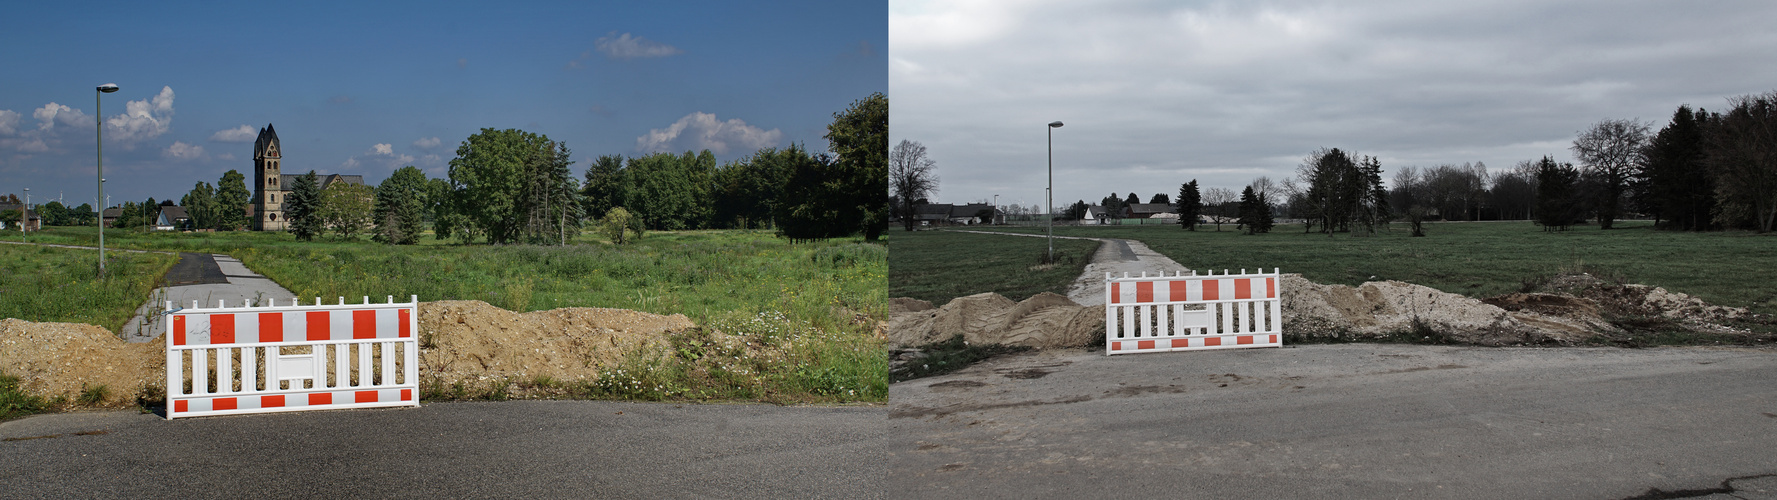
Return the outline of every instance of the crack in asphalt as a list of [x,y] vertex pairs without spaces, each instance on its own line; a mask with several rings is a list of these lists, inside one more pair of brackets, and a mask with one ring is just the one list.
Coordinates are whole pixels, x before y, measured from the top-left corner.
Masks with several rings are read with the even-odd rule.
[[1626,498],[1621,500],[1664,500],[1705,497],[1711,495],[1722,494],[1739,497],[1733,494],[1738,491],[1732,484],[1736,481],[1765,478],[1777,477],[1777,473],[1728,478],[1722,481],[1720,486],[1713,488],[1692,489],[1668,491],[1652,488],[1640,495]]

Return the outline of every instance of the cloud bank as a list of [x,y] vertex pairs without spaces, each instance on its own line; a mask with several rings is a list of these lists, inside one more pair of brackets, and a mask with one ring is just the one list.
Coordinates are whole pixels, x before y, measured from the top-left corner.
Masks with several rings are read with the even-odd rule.
[[720,156],[731,151],[742,152],[777,146],[782,142],[784,135],[779,129],[766,130],[748,125],[740,119],[719,120],[713,113],[694,112],[661,129],[653,129],[647,134],[637,138],[637,150],[644,152],[674,152],[707,149]]

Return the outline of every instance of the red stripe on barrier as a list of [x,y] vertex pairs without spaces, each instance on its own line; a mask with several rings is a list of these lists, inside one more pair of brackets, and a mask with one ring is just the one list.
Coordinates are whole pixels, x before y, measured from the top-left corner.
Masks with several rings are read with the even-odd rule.
[[174,400],[174,407],[173,411],[176,413],[182,413],[189,412],[189,400]]
[[1189,348],[1189,343],[1188,339],[1173,339],[1171,347],[1174,348]]
[[186,330],[186,316],[182,315],[175,315],[173,318],[173,344],[181,346],[186,344],[185,334]]
[[325,311],[312,311],[306,313],[306,340],[311,341],[323,341],[330,340],[329,326],[330,316],[329,312]]
[[1276,287],[1276,280],[1272,278],[1267,278],[1265,279],[1267,286],[1267,293],[1266,298],[1277,298]]
[[324,405],[332,403],[332,393],[310,393],[308,399],[308,405]]
[[378,401],[378,391],[356,391],[354,394],[355,403],[372,403]]
[[1253,344],[1255,340],[1255,336],[1238,336],[1237,339],[1237,344],[1244,345],[1249,344]]
[[1277,336],[1275,335],[1270,335],[1269,338],[1269,342],[1267,343],[1278,343]]
[[261,397],[261,402],[260,406],[263,408],[273,408],[285,406],[286,400],[284,395],[269,395]]
[[1235,299],[1239,300],[1252,299],[1251,287],[1252,279],[1239,279],[1234,280],[1235,286]]
[[1110,300],[1112,304],[1121,303],[1120,298],[1120,283],[1113,282],[1111,285],[1110,294]]
[[1138,303],[1153,302],[1154,298],[1153,282],[1136,282],[1136,297],[1135,301]]
[[282,313],[277,313],[259,313],[259,342],[281,342],[283,337],[283,332]]
[[1219,300],[1219,286],[1220,280],[1202,280],[1202,300]]
[[373,339],[376,335],[375,314],[376,310],[356,310],[352,312],[352,339]]
[[1111,350],[1115,351],[1122,350],[1122,342],[1111,342]]
[[217,398],[212,400],[212,410],[215,411],[237,409],[237,398]]
[[212,314],[210,317],[212,334],[210,344],[226,344],[234,342],[235,328],[235,314]]
[[406,338],[411,335],[410,328],[411,309],[400,309],[398,314],[399,328],[399,338]]
[[1189,280],[1178,280],[1169,282],[1169,301],[1183,301],[1188,300],[1188,288]]
[[1155,348],[1155,341],[1149,340],[1143,341],[1138,341],[1138,349],[1151,349]]
[[1220,337],[1208,337],[1204,339],[1204,346],[1220,346],[1222,343]]

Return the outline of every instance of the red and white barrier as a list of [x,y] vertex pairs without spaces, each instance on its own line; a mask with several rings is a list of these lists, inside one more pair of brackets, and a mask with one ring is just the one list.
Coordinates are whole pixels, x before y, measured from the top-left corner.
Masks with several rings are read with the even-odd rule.
[[1275,268],[1272,273],[1242,274],[1200,275],[1179,273],[1173,276],[1114,277],[1106,273],[1106,355],[1144,352],[1259,347],[1281,347],[1280,276]]
[[167,303],[167,418],[306,410],[401,406],[418,406],[417,295],[407,303],[394,303],[392,295],[386,304],[345,305],[342,297],[338,305],[253,306],[204,308],[193,307],[178,309]]

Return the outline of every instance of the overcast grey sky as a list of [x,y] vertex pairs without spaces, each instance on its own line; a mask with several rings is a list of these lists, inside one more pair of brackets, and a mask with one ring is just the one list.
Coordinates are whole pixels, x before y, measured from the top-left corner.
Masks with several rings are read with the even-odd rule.
[[961,202],[998,198],[1001,204],[1040,205],[1045,184],[1045,124],[1059,119],[1067,125],[1053,131],[1056,204],[1098,200],[1113,192],[1176,196],[1180,184],[1196,178],[1202,186],[1237,188],[1264,174],[1282,180],[1315,148],[1335,147],[1379,157],[1389,179],[1399,167],[1480,161],[1493,173],[1547,154],[1566,162],[1576,132],[1604,118],[1638,118],[1662,127],[1680,103],[1720,110],[1728,97],[1777,89],[1777,1],[1714,1],[1246,2],[890,0],[889,7],[889,86],[891,94],[891,144],[907,139],[926,144],[941,182],[934,201]]

